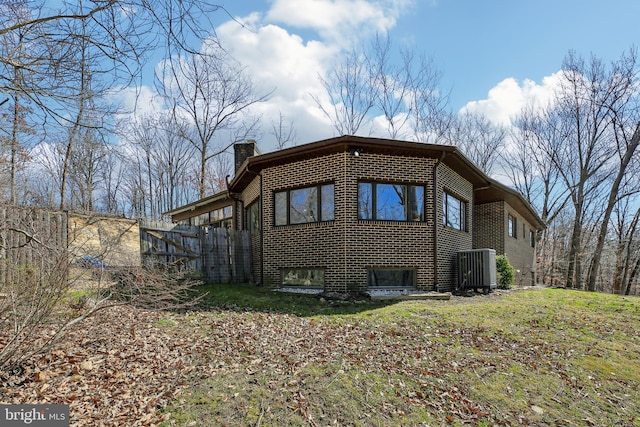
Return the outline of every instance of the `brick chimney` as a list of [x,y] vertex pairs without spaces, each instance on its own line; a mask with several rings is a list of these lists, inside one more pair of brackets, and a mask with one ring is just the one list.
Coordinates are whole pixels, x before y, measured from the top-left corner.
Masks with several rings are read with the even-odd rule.
[[234,172],[237,173],[240,168],[247,158],[260,154],[255,140],[246,140],[239,143],[234,144],[234,153],[235,167]]

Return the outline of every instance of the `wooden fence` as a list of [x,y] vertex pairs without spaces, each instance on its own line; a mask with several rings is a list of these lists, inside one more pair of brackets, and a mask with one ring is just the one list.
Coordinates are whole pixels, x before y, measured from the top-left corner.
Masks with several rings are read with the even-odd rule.
[[40,209],[0,206],[0,285],[14,280],[29,267],[42,271],[49,271],[53,269],[67,258],[68,230],[68,217],[65,212],[49,211]]
[[251,248],[249,231],[232,231],[222,228],[182,226],[160,221],[139,220],[139,236],[135,220],[95,216],[86,216],[59,211],[40,209],[9,207],[0,205],[0,285],[13,279],[19,269],[30,265],[45,270],[54,268],[53,263],[71,263],[85,255],[96,256],[112,267],[140,265],[140,254],[144,265],[158,264],[192,270],[207,283],[238,283],[250,281],[252,277]]
[[221,228],[177,225],[160,221],[140,220],[141,253],[144,265],[158,264],[192,270],[204,281],[208,283],[238,283],[251,281],[251,251],[250,236],[248,231],[234,231]]

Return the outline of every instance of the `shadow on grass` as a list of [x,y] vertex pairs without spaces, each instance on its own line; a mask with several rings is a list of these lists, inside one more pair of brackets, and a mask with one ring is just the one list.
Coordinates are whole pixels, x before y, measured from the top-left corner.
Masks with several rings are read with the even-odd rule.
[[261,287],[250,284],[209,284],[193,288],[201,298],[197,305],[191,309],[204,311],[216,308],[238,310],[257,311],[305,316],[345,314],[354,314],[391,305],[397,302],[392,300],[374,301],[322,301],[317,296],[305,294],[295,295],[279,293],[267,287]]

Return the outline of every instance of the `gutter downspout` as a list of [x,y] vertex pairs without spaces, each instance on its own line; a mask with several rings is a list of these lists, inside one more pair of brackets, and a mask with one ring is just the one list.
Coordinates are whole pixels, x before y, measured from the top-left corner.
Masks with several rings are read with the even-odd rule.
[[343,219],[342,217],[343,225],[343,269],[344,291],[348,292],[347,269],[347,256],[348,250],[347,246],[348,222],[349,218],[347,214],[348,210],[347,206],[348,200],[347,201],[348,177],[348,170],[349,152],[345,149],[343,156],[343,209],[342,207],[343,214]]
[[255,174],[259,177],[259,182],[260,190],[259,188],[260,196],[260,200],[258,201],[260,209],[259,208],[260,231],[259,243],[260,247],[260,281],[259,285],[262,286],[264,285],[264,227],[263,214],[264,204],[263,185],[262,170],[259,174]]
[[447,154],[445,151],[442,151],[440,158],[438,158],[433,168],[433,216],[434,220],[433,239],[433,258],[434,280],[434,290],[439,293],[438,274],[438,232],[440,224],[438,220],[438,212],[439,208],[438,199],[438,191],[437,168],[439,164],[443,161]]

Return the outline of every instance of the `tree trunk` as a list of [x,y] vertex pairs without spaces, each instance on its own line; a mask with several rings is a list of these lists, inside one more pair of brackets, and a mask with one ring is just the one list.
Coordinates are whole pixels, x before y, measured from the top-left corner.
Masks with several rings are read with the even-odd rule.
[[[19,115],[19,103],[17,90],[14,95],[14,105],[12,129],[10,163],[10,198],[9,202],[11,206],[16,204],[16,175],[18,152],[18,137]],[[17,69],[16,74],[17,76]]]
[[638,258],[632,271],[627,282],[626,288],[624,294],[625,295],[630,295],[630,292],[632,284],[636,277],[640,271],[640,258]]
[[581,202],[577,202],[575,207],[576,211],[574,219],[572,232],[570,242],[566,280],[565,286],[568,288],[579,288],[580,273],[579,250],[582,238],[582,227],[581,216],[582,206]]
[[588,281],[588,290],[594,292],[596,287],[596,280],[599,270],[602,252],[604,245],[608,228],[609,221],[615,205],[618,201],[618,196],[620,184],[625,176],[627,168],[633,156],[635,151],[640,143],[640,122],[639,122],[620,164],[617,175],[611,187],[605,212],[601,222],[596,247],[594,251],[587,279]]

